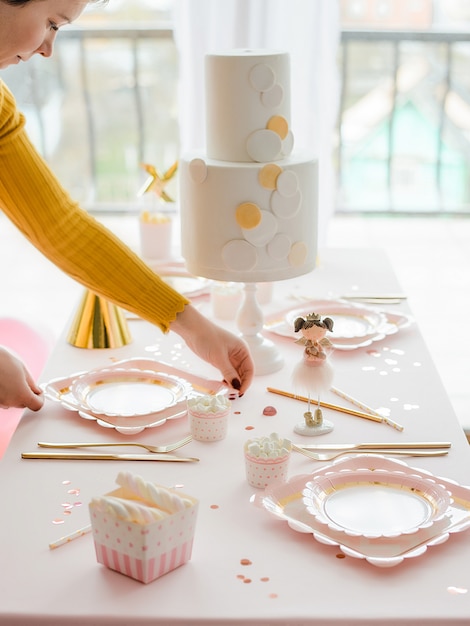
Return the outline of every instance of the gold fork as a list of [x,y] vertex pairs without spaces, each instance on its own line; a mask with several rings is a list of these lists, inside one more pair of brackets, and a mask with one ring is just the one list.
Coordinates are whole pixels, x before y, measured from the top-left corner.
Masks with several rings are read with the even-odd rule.
[[167,445],[157,446],[135,442],[130,442],[82,443],[60,443],[38,442],[38,447],[49,448],[56,448],[69,449],[87,447],[127,446],[134,446],[143,448],[152,453],[165,453],[174,451],[184,446],[192,441],[192,436],[189,435],[180,440]]
[[[381,454],[377,449],[361,449],[360,451],[352,450],[346,450],[324,453],[315,452],[310,450],[307,450],[292,443],[292,449],[315,461],[330,461],[340,456],[359,452],[361,453],[366,453]],[[421,457],[443,456],[448,454],[448,450],[408,450],[387,450],[386,455],[395,455]]]

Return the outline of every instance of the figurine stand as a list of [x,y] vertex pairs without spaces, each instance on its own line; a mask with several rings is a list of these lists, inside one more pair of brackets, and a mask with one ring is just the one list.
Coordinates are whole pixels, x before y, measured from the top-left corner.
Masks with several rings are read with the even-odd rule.
[[237,324],[242,337],[248,346],[254,363],[255,371],[255,375],[262,375],[272,373],[282,368],[284,363],[283,358],[274,343],[263,336],[262,333],[264,322],[264,317],[256,296],[257,287],[256,283],[246,283],[244,286],[244,298],[237,315]]
[[294,428],[294,432],[300,435],[307,436],[316,436],[328,433],[332,431],[334,427],[333,423],[327,420],[324,420],[321,409],[317,408],[313,413],[309,410],[304,413],[304,421],[297,424]]

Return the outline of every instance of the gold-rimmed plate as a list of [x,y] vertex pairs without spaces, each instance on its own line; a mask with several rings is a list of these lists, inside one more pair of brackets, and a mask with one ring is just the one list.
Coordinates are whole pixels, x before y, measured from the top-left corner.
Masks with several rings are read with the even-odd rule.
[[160,426],[171,420],[181,418],[187,415],[186,402],[185,397],[170,407],[148,415],[116,416],[109,416],[102,414],[95,414],[91,410],[83,408],[71,392],[71,387],[77,379],[87,374],[99,373],[105,370],[149,370],[153,373],[163,373],[177,378],[187,386],[191,394],[208,394],[225,393],[228,389],[223,382],[204,378],[162,362],[147,358],[134,357],[113,363],[104,368],[98,368],[88,372],[81,371],[67,376],[53,379],[41,385],[47,398],[62,405],[66,409],[77,412],[80,417],[106,428],[113,428],[119,432],[128,435],[138,434],[147,428],[152,428]]
[[385,323],[386,319],[384,314],[367,307],[348,302],[330,301],[327,300],[323,301],[316,301],[288,312],[285,318],[287,324],[294,328],[295,319],[299,317],[304,317],[310,313],[314,312],[322,315],[331,317],[334,321],[334,327],[329,338],[337,341],[367,338],[375,334],[380,326]]
[[149,370],[110,368],[84,374],[76,379],[70,386],[70,393],[75,403],[81,410],[90,412],[94,415],[130,417],[156,414],[173,406],[187,396],[191,389],[190,385],[184,380],[175,376]]
[[307,483],[303,491],[303,502],[308,512],[316,518],[319,523],[327,525],[330,529],[354,536],[363,536],[368,538],[397,537],[403,534],[412,534],[421,529],[430,527],[444,516],[451,501],[450,493],[442,486],[432,479],[400,471],[360,468],[331,473],[315,477]]
[[[470,487],[457,484],[456,482],[415,467],[411,467],[404,462],[381,455],[368,454],[343,457],[311,473],[292,477],[285,483],[278,483],[274,486],[252,496],[251,502],[277,518],[285,521],[289,527],[296,532],[312,534],[319,543],[339,548],[345,554],[356,559],[362,559],[374,566],[382,568],[390,568],[398,565],[408,559],[424,555],[429,548],[445,543],[451,535],[470,529]],[[452,498],[447,510],[443,516],[429,527],[421,528],[415,533],[401,534],[397,537],[368,537],[348,534],[342,530],[338,531],[318,521],[317,517],[308,512],[303,501],[303,491],[314,476],[324,476],[344,470],[355,470],[365,468],[372,470],[401,471],[407,475],[415,475],[423,479],[432,479],[449,492]]]
[[299,336],[294,329],[294,322],[297,317],[304,317],[312,312],[331,317],[334,321],[333,332],[327,332],[327,337],[337,350],[348,351],[367,346],[399,331],[412,323],[412,317],[401,313],[391,313],[363,305],[353,303],[346,301],[324,299],[326,300],[313,300],[297,308],[266,318],[264,329],[278,336],[296,340]]

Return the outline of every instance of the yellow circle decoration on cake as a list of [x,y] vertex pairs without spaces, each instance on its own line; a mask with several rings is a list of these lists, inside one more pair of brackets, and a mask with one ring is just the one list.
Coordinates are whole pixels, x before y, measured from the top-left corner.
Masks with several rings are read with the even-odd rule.
[[289,129],[287,120],[281,116],[273,116],[268,120],[267,127],[268,129],[273,131],[277,133],[282,139],[286,139]]
[[305,263],[307,255],[307,248],[304,242],[297,242],[292,245],[288,258],[290,265],[296,267],[302,266]]
[[271,163],[266,165],[259,171],[258,178],[260,183],[263,188],[270,189],[276,189],[278,176],[282,173],[282,169],[279,165]]
[[259,207],[255,204],[250,202],[246,202],[239,205],[236,210],[236,219],[237,223],[241,228],[246,229],[252,229],[256,227],[260,224],[261,220],[261,211]]

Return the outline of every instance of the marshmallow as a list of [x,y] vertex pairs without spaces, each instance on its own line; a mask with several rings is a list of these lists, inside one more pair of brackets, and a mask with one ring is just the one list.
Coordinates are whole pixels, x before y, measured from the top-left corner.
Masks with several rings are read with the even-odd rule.
[[271,433],[270,437],[265,437],[249,440],[245,443],[245,452],[249,454],[250,456],[262,459],[275,459],[287,455],[291,450],[291,441],[285,438],[280,438],[277,433]]
[[193,412],[212,413],[226,412],[231,406],[229,399],[224,395],[209,395],[208,394],[201,396],[197,396],[187,399],[188,408]]

